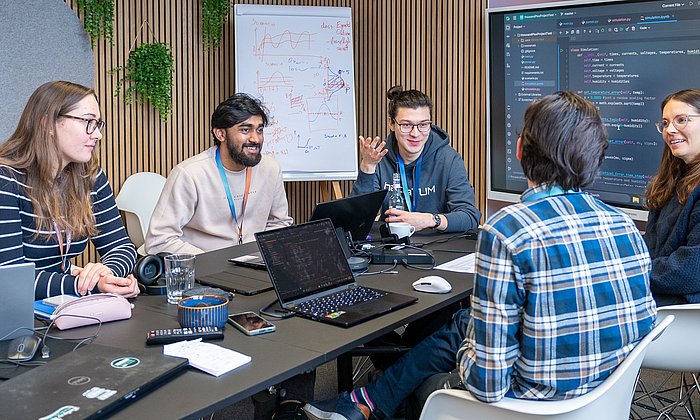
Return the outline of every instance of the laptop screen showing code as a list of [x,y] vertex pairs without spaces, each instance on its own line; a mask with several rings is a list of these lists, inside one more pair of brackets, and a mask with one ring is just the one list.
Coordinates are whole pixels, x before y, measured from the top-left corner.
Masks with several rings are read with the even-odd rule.
[[328,219],[316,221],[275,230],[257,233],[256,239],[281,303],[285,303],[324,291],[355,282],[354,278],[336,235],[332,222]]

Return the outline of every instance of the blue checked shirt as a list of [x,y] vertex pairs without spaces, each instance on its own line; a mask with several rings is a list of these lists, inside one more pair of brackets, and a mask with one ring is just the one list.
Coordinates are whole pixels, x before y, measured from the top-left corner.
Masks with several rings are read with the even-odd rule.
[[472,317],[457,358],[466,388],[479,400],[490,402],[499,400],[505,396],[529,399],[567,399],[584,394],[605,380],[624,359],[638,341],[652,329],[657,312],[649,288],[650,258],[641,234],[627,216],[583,192],[564,192],[559,186],[548,189],[541,185],[524,191],[520,203],[502,209],[484,224],[477,244],[476,273],[472,299]]

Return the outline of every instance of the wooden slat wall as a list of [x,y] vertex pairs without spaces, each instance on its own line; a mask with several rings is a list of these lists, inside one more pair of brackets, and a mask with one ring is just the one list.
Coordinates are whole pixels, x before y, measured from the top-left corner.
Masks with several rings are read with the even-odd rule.
[[[209,119],[216,105],[235,91],[234,33],[233,10],[225,27],[220,48],[206,52],[201,43],[200,0],[116,0],[113,44],[100,40],[94,49],[96,75],[95,84],[104,118],[108,123],[101,149],[101,162],[116,194],[127,177],[135,172],[150,171],[167,175],[177,163],[204,150],[213,143],[209,130]],[[453,147],[463,156],[470,179],[476,189],[478,207],[485,210],[486,196],[485,93],[484,12],[487,0],[281,0],[277,1],[240,1],[234,3],[351,7],[353,16],[358,135],[386,136],[388,132],[386,117],[386,90],[397,84],[424,91],[433,99],[435,106],[433,119],[450,134]],[[149,104],[124,105],[121,97],[113,94],[118,78],[108,70],[125,64],[130,49],[142,42],[164,42],[172,47],[175,66],[173,88],[173,113],[165,124]],[[308,220],[315,203],[320,201],[321,182],[288,182],[286,188],[292,217],[299,223]],[[344,194],[348,193],[353,183],[343,180],[341,187]],[[77,13],[76,0],[65,1]],[[86,258],[95,259],[94,250],[89,250]]]

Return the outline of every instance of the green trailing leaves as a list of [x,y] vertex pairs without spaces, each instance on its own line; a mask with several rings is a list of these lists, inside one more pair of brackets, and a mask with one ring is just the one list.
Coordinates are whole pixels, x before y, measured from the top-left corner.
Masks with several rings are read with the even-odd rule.
[[94,46],[97,40],[102,36],[111,43],[113,34],[114,6],[114,0],[77,0],[77,3],[83,15],[84,27],[91,40],[91,44]]
[[220,44],[222,34],[223,26],[227,21],[230,13],[231,5],[231,0],[202,0],[202,36],[205,49],[217,49]]
[[153,43],[149,44],[143,44],[131,52],[126,66],[115,68],[113,72],[125,71],[123,78],[118,81],[116,89],[115,96],[119,95],[125,85],[129,86],[124,92],[124,100],[125,104],[131,104],[134,99],[140,103],[149,101],[159,113],[161,120],[166,122],[172,110],[172,87],[173,59],[172,52],[169,46],[163,43]]

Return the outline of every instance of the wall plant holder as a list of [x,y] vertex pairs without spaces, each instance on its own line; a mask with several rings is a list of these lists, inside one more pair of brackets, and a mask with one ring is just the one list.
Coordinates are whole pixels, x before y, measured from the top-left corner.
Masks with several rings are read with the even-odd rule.
[[162,121],[166,122],[172,110],[173,60],[172,50],[169,45],[160,42],[144,43],[133,49],[134,45],[143,27],[147,26],[153,39],[156,39],[148,23],[144,22],[137,33],[129,52],[129,57],[126,65],[113,69],[112,73],[124,72],[122,78],[118,81],[115,91],[117,97],[124,89],[124,102],[129,106],[134,100],[140,103],[149,102],[158,112]]

